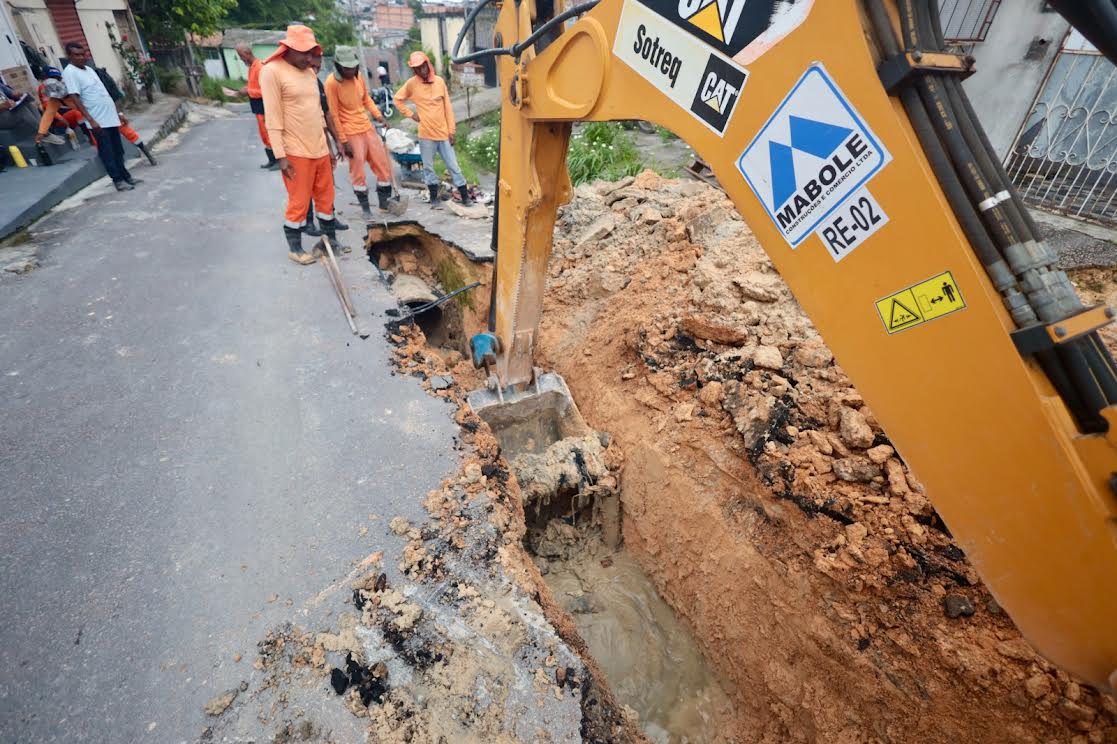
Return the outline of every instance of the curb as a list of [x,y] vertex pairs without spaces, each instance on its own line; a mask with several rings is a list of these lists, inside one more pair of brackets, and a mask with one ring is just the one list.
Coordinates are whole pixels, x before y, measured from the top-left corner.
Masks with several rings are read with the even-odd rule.
[[[0,241],[27,228],[63,201],[101,178],[105,173],[99,159],[95,156],[86,161],[61,183],[46,193],[37,201],[8,223],[0,225]],[[147,142],[152,146],[164,139],[183,125],[191,109],[191,103],[184,99],[165,120],[156,133]],[[139,156],[139,152],[129,143],[125,143],[126,158]]]
[[153,147],[183,125],[191,107],[191,103],[187,100],[182,100],[179,105],[164,122],[157,132],[149,139],[149,147]]

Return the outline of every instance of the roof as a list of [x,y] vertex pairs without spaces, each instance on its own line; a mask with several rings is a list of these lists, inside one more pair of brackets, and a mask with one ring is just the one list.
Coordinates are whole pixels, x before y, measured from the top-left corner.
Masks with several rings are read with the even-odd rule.
[[224,30],[224,39],[220,45],[226,48],[231,48],[241,43],[252,45],[276,45],[286,37],[286,30],[271,30],[232,28]]

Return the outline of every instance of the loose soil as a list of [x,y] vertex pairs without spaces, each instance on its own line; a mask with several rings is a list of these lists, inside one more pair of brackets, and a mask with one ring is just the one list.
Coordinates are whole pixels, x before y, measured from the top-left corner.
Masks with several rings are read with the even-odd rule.
[[[990,596],[887,437],[725,196],[709,186],[643,174],[632,180],[581,187],[558,221],[539,350],[541,366],[563,374],[589,426],[611,434],[625,457],[621,486],[624,542],[670,605],[688,622],[704,654],[730,683],[739,714],[736,735],[742,741],[1117,741],[1117,703],[1068,677],[1036,655]],[[1112,274],[1099,287],[1113,300]]]
[[[636,742],[673,715],[689,715],[697,742],[1117,742],[1117,702],[1072,679],[1035,654],[982,584],[874,417],[723,194],[701,183],[663,179],[650,172],[619,182],[580,186],[559,217],[538,350],[539,366],[563,374],[593,435],[578,447],[596,456],[550,485],[551,464],[520,466],[507,462],[487,425],[464,404],[464,392],[482,386],[464,345],[487,317],[488,267],[472,267],[419,234],[381,236],[372,256],[384,270],[420,276],[440,293],[479,278],[471,302],[446,304],[437,349],[414,326],[390,327],[398,369],[453,405],[465,459],[463,470],[426,497],[427,525],[392,520],[391,531],[407,539],[400,586],[390,586],[373,560],[352,584],[354,612],[325,634],[286,628],[263,642],[256,665],[278,681],[280,668],[310,669],[329,680],[378,741],[551,741],[530,710],[551,703],[555,717],[574,713],[582,741]],[[659,599],[632,590],[641,571],[671,609],[690,631],[681,644],[666,637],[681,665],[628,671],[598,661],[590,649],[620,643],[661,643],[623,620],[625,612],[645,622]],[[612,693],[643,679],[674,682],[648,706],[657,718],[640,721]],[[1113,273],[1091,269],[1074,275],[1085,300],[1117,303]],[[608,539],[606,497],[619,499],[624,552]],[[616,619],[587,617],[601,600],[613,604]],[[564,504],[552,500],[573,478],[580,483]],[[706,699],[670,710],[670,697]],[[700,652],[714,673],[688,662]],[[622,574],[633,579],[619,590],[608,582]]]

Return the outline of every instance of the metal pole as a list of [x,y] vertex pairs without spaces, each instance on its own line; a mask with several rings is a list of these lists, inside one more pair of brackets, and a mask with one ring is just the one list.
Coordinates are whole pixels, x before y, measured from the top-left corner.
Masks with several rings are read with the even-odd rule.
[[363,46],[361,29],[357,22],[354,0],[349,0],[349,5],[351,17],[351,22],[355,30],[357,42],[358,57],[360,61],[360,69],[364,71],[360,73],[364,75],[367,90],[371,92],[373,89],[367,68],[367,64],[363,50]]

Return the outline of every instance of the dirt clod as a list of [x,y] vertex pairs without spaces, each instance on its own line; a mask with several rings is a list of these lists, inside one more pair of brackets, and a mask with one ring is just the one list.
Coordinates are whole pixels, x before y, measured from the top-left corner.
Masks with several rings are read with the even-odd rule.
[[240,688],[232,688],[217,696],[208,701],[204,706],[204,712],[210,716],[219,716],[227,710],[232,704],[240,692]]
[[943,599],[943,609],[946,616],[953,619],[973,616],[975,612],[974,606],[968,597],[955,594],[948,594]]

